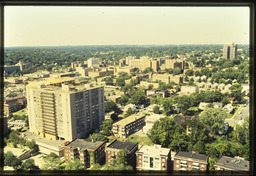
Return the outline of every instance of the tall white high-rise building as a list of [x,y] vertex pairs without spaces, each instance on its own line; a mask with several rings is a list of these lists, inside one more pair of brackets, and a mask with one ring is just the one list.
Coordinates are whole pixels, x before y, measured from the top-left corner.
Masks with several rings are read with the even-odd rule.
[[88,58],[87,65],[89,68],[91,68],[89,67],[99,66],[99,58],[90,58],[89,60]]
[[34,133],[46,138],[51,139],[61,139],[65,140],[70,141],[76,138],[84,138],[89,132],[98,128],[102,123],[105,119],[104,98],[104,87],[90,87],[80,86],[76,87],[65,83],[63,77],[59,82],[55,79],[54,81],[43,82],[39,82],[28,84],[26,88],[27,96],[27,106],[28,110],[29,124],[30,132]]
[[225,44],[223,48],[223,58],[229,59],[227,58],[234,59],[237,57],[237,44],[233,43],[231,44]]

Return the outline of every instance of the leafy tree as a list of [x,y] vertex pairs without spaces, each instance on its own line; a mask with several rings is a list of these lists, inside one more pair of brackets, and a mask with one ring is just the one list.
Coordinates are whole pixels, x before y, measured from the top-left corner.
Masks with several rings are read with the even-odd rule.
[[149,84],[148,87],[149,90],[153,89],[154,86],[151,84]]
[[21,164],[23,165],[21,165],[23,169],[27,170],[31,170],[38,169],[38,166],[35,165],[35,163],[34,159],[27,159],[26,161]]
[[14,155],[13,154],[11,151],[7,151],[4,155],[4,165],[11,166],[12,159],[13,160],[17,157]]
[[134,95],[132,96],[131,97],[129,101],[129,103],[138,105],[139,104],[144,104],[145,102],[145,97],[146,97],[144,92],[140,91],[136,91]]
[[42,168],[42,170],[60,170],[62,169],[61,166],[62,161],[60,159],[55,153],[51,152],[51,153],[44,158],[43,157],[44,162]]
[[103,121],[101,126],[102,130],[102,132],[100,132],[104,135],[109,136],[113,133],[111,132],[113,121],[111,120],[107,120]]
[[171,99],[164,99],[162,104],[164,113],[165,113],[165,115],[169,116],[171,113],[173,109],[173,103]]
[[223,106],[224,106],[230,103],[230,101],[225,97],[224,97],[221,102],[222,102]]
[[194,75],[194,71],[192,70],[187,70],[185,74],[187,76],[193,76]]
[[198,152],[203,154],[204,152],[205,154],[205,143],[203,141],[199,141],[193,146],[193,150],[197,151]]
[[210,134],[217,134],[218,130],[223,128],[224,126],[224,121],[227,117],[227,113],[223,110],[220,108],[210,108],[206,107],[204,111],[200,114],[200,120],[207,125],[210,130]]
[[79,159],[75,158],[74,160],[70,160],[66,162],[65,169],[66,170],[84,170],[84,166],[80,161]]
[[116,111],[118,108],[115,102],[111,101],[106,101],[105,104],[105,112],[107,112]]
[[15,169],[16,169],[21,166],[22,163],[21,160],[16,157],[14,158],[13,158],[11,162],[11,166]]
[[146,73],[152,72],[154,70],[150,67],[148,67],[144,70],[143,71],[144,75]]
[[241,94],[242,88],[241,84],[235,84],[233,85],[229,88],[231,91],[231,96],[236,97],[234,98],[238,101],[241,101],[242,97],[242,92]]
[[102,134],[98,133],[92,133],[94,134],[90,134],[88,138],[84,140],[92,142],[93,141],[109,141],[107,140],[109,139]]
[[113,85],[113,79],[111,78],[106,78],[105,83],[106,81],[106,85]]
[[159,106],[155,106],[153,109],[153,112],[156,114],[161,114]]
[[98,163],[95,163],[91,169],[89,170],[101,170],[102,167],[103,166]]
[[175,75],[177,75],[181,73],[181,69],[179,67],[175,67],[177,68],[174,68],[173,73]]
[[124,116],[124,118],[125,118],[133,114],[134,114],[133,110],[130,108],[129,107]]
[[120,103],[122,105],[127,105],[125,104],[129,101],[129,97],[126,95],[122,95],[118,101],[118,103]]
[[29,148],[32,149],[38,149],[38,147],[35,141],[36,140],[31,140],[33,141],[27,141],[27,143],[26,143]]

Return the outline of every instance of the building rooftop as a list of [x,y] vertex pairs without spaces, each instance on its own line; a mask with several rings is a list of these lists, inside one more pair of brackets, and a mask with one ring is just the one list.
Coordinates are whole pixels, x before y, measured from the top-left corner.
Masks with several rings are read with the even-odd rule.
[[199,154],[198,152],[191,152],[193,151],[187,152],[186,152],[181,151],[177,152],[175,156],[174,157],[174,158],[177,157],[192,158],[190,159],[200,160],[206,162],[208,162],[208,156],[203,154]]
[[75,139],[75,140],[71,142],[67,145],[65,145],[75,149],[76,148],[80,148],[81,151],[81,149],[84,150],[89,149],[94,150],[105,141],[100,141],[90,142],[86,141],[83,139]]
[[146,122],[154,122],[160,119],[160,118],[164,118],[166,116],[159,114],[153,114],[151,115],[146,117]]
[[138,119],[145,117],[145,115],[141,113],[137,113],[139,114],[133,114],[129,116],[128,117],[121,120],[113,124],[114,125],[126,126],[126,125],[131,123]]
[[231,168],[235,170],[248,171],[249,171],[249,165],[250,165],[249,161],[245,160],[242,158],[237,157],[233,158],[231,157],[223,156],[219,158],[215,164],[216,165],[223,165],[225,167]]
[[129,151],[130,151],[139,143],[129,142],[124,142],[116,140],[115,141],[108,145],[107,148],[123,149],[125,148],[126,149]]
[[171,149],[166,148],[162,148],[161,145],[157,145],[155,144],[152,146],[143,146],[136,152],[143,152],[141,153],[146,154],[152,156],[167,155],[169,154],[170,150]]
[[177,115],[173,117],[175,123],[179,124],[179,125],[183,124],[186,120],[190,118],[189,116],[188,116]]

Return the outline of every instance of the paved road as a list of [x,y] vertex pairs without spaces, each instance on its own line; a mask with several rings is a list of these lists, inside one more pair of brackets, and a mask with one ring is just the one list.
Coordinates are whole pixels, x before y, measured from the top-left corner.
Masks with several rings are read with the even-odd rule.
[[[229,125],[233,126],[237,124],[241,124],[243,121],[245,117],[249,115],[249,105],[248,103],[245,107],[241,107],[241,108],[238,113],[236,113],[232,119],[226,119],[225,121],[229,123]],[[239,113],[240,112],[242,113]]]

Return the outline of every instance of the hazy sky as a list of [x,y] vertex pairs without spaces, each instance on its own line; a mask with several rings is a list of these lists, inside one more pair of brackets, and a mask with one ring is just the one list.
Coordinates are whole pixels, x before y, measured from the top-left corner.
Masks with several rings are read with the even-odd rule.
[[96,7],[62,7],[14,6],[5,6],[5,46],[45,46],[78,45],[107,45],[130,44],[140,45],[147,44],[220,44],[234,42],[240,44],[249,44],[249,7],[106,7],[108,6]]

